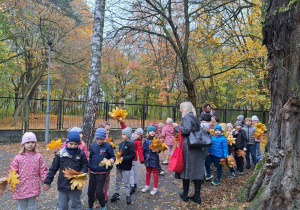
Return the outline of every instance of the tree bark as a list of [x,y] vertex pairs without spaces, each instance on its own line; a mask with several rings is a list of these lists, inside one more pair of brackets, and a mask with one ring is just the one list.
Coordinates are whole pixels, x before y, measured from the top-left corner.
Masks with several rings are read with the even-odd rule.
[[299,6],[299,0],[290,5],[291,0],[265,0],[265,5],[263,9],[265,13],[264,43],[267,47],[268,51],[268,57],[267,70],[269,71],[270,79],[271,108],[270,111],[268,132],[268,143],[265,150],[264,161],[256,166],[253,176],[249,179],[240,195],[239,199],[245,201],[252,202],[248,209],[300,209],[300,184],[299,180],[300,160],[300,146],[299,142],[300,136],[300,99],[300,72],[299,47],[300,43],[299,36],[300,29]]
[[93,140],[94,136],[93,137],[95,123],[97,115],[99,103],[100,89],[100,81],[101,65],[101,61],[103,38],[104,19],[105,7],[105,0],[96,0],[95,4],[94,23],[91,58],[90,67],[89,78],[88,95],[86,101],[85,109],[82,126],[83,131],[84,135],[84,139],[87,144],[87,148],[90,149],[91,144]]

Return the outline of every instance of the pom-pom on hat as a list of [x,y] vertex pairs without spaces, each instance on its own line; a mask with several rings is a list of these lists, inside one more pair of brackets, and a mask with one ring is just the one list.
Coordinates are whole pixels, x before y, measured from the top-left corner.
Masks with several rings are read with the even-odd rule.
[[106,129],[102,127],[101,127],[97,129],[95,133],[95,138],[98,139],[102,139],[102,140],[106,139]]
[[253,121],[254,120],[259,121],[258,117],[255,115],[253,116],[252,116],[251,120]]
[[221,131],[222,133],[222,127],[219,125],[215,125],[214,130],[215,131],[217,129]]
[[173,123],[173,122],[172,118],[167,118],[166,123],[169,124]]
[[79,145],[80,141],[80,136],[78,132],[76,131],[72,131],[68,134],[67,138],[66,143],[73,142],[78,143]]
[[122,133],[127,134],[125,135],[129,138],[131,138],[132,133],[132,129],[129,127],[128,127],[124,129],[123,128]]
[[152,131],[156,132],[156,130],[154,126],[148,126],[147,128],[147,132],[148,134],[151,130]]
[[21,145],[22,145],[28,142],[37,142],[37,139],[35,134],[31,132],[27,132],[23,135]]

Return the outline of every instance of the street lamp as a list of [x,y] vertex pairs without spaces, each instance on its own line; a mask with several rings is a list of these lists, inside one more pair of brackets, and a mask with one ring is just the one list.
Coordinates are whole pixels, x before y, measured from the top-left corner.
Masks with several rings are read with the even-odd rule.
[[50,67],[51,61],[50,63],[51,59],[51,48],[52,42],[50,38],[47,43],[49,47],[49,55],[48,70],[48,74],[47,91],[47,100],[46,117],[46,121],[45,138],[45,144],[46,146],[49,142],[49,123],[50,107],[49,103],[50,95]]
[[153,110],[152,119],[153,117],[152,121],[154,122],[154,94],[155,86],[152,87],[153,91]]

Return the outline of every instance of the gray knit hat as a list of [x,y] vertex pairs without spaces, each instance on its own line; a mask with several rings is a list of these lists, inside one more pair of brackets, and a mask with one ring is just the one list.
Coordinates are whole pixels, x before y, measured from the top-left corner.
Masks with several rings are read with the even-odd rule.
[[129,139],[132,135],[132,129],[129,127],[128,127],[124,129],[123,128],[122,133],[126,134],[126,135]]

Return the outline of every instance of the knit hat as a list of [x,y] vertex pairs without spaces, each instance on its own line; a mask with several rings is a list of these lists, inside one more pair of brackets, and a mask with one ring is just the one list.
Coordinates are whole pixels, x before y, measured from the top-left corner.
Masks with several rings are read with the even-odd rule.
[[173,122],[172,118],[167,118],[166,123],[169,124],[173,123]]
[[71,131],[68,135],[67,138],[66,143],[73,142],[74,142],[79,144],[80,142],[80,137],[79,133],[75,131]]
[[160,122],[158,125],[159,126],[157,127],[162,129],[164,126],[164,124]]
[[238,115],[237,120],[242,121],[244,121],[244,116],[242,115]]
[[242,123],[240,121],[236,121],[235,123],[235,127],[239,125],[240,126],[242,126]]
[[128,127],[124,129],[123,128],[122,133],[127,134],[125,135],[129,138],[131,138],[132,133],[132,129],[129,127]]
[[227,128],[230,128],[228,127],[233,128],[233,125],[230,123],[228,123],[227,126]]
[[253,116],[252,116],[251,120],[253,121],[254,120],[259,121],[258,117],[255,115]]
[[219,124],[222,128],[221,132],[222,131],[227,132],[228,131],[227,124],[225,123],[221,123]]
[[[155,133],[158,129],[158,124],[156,123],[152,123],[151,126],[154,126],[155,130]],[[147,133],[148,133],[148,132],[147,131]]]
[[206,113],[203,115],[203,121],[205,121],[210,122],[211,120],[211,115]]
[[133,134],[140,133],[143,135],[143,131],[144,132],[142,128],[137,128],[134,132]]
[[151,131],[157,132],[156,131],[155,127],[151,125],[152,126],[148,126],[147,129],[147,133],[149,133]]
[[102,140],[106,139],[106,129],[102,127],[101,127],[97,129],[95,133],[95,138],[98,139],[102,139]]
[[74,127],[70,128],[69,132],[74,131],[78,132],[79,134],[84,132],[82,130],[82,129],[78,127]]
[[222,127],[219,125],[215,125],[214,130],[215,131],[217,129],[221,131],[222,133]]
[[37,142],[37,139],[35,134],[31,132],[27,132],[23,135],[21,145],[25,144],[25,143],[33,141],[33,142]]

